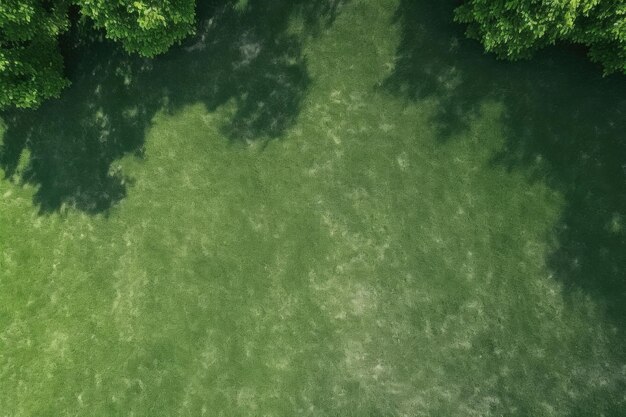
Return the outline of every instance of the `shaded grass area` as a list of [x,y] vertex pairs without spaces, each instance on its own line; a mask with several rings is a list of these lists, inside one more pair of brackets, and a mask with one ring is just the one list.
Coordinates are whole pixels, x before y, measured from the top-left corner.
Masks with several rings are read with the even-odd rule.
[[[496,63],[484,58],[476,44],[462,38],[462,27],[455,27],[448,21],[452,8],[444,2],[435,8],[426,2],[402,1],[395,17],[404,29],[398,53],[398,64],[384,85],[388,90],[414,101],[431,98],[437,100],[439,106],[431,121],[437,127],[439,140],[454,140],[457,133],[463,133],[480,114],[484,100],[494,100],[503,105],[502,118],[504,145],[493,157],[491,163],[509,170],[525,169],[533,181],[543,181],[563,194],[566,205],[551,237],[555,243],[555,249],[548,260],[550,268],[572,293],[592,294],[615,320],[615,324],[623,330],[626,317],[624,298],[626,294],[626,237],[624,230],[626,194],[626,79],[622,76],[602,77],[597,67],[580,59],[582,52],[568,51],[561,46],[541,54],[530,62],[514,63]],[[425,26],[424,21],[438,22]]]
[[348,416],[544,416],[623,415],[625,410],[624,311],[625,202],[624,79],[599,77],[599,71],[571,52],[550,51],[530,62],[513,64],[495,61],[462,36],[462,29],[450,23],[453,3],[385,0],[342,2],[269,2],[248,0],[235,9],[216,3],[202,11],[197,36],[154,62],[130,58],[101,40],[78,47],[71,69],[73,85],[62,98],[35,112],[2,115],[0,166],[6,177],[0,184],[0,410],[11,416],[117,415]]
[[211,111],[233,100],[236,109],[230,119],[221,126],[226,136],[237,141],[277,138],[294,121],[309,81],[297,36],[286,32],[289,16],[298,15],[305,23],[305,31],[313,33],[317,28],[332,21],[336,7],[333,2],[274,2],[270,5],[256,1],[247,2],[244,9],[233,8],[230,2],[212,1],[200,5],[198,35],[183,46],[156,61],[129,56],[83,25],[78,27],[65,39],[67,55],[77,57],[69,60],[69,70],[74,86],[59,100],[48,102],[37,112],[25,111],[8,114],[4,119],[7,126],[0,162],[8,178],[16,173],[22,152],[27,151],[31,161],[20,174],[20,180],[40,185],[35,201],[43,212],[57,211],[63,203],[91,213],[103,212],[126,195],[126,178],[110,170],[113,161],[129,153],[141,154],[146,130],[158,109],[174,113],[187,104],[201,102]]

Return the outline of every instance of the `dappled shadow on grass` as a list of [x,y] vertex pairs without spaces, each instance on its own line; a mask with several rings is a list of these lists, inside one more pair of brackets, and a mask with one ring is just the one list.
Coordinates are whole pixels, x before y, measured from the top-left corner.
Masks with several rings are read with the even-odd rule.
[[602,78],[596,68],[586,63],[581,55],[580,60],[565,57],[552,65],[544,58],[535,62],[544,69],[539,69],[525,80],[526,94],[522,97],[510,96],[506,98],[506,113],[504,117],[507,130],[507,142],[492,163],[512,169],[524,169],[538,179],[542,179],[564,196],[565,205],[554,233],[554,250],[547,261],[555,276],[578,301],[580,293],[592,296],[606,311],[623,333],[626,327],[626,80],[622,77]]
[[[59,100],[49,101],[36,111],[18,111],[6,114],[4,118],[7,128],[0,153],[0,165],[9,179],[38,186],[34,199],[43,213],[59,209],[64,203],[89,213],[95,213],[105,210],[125,196],[127,179],[119,172],[115,172],[110,165],[114,160],[130,152],[141,153],[145,129],[159,104],[137,100],[137,91],[125,80],[125,76],[120,69],[129,60],[117,51],[111,53],[105,48],[93,48],[94,54],[99,58],[80,68],[84,73],[73,80],[74,84]],[[28,160],[24,161],[25,155],[29,155]]]
[[[480,109],[479,103],[496,92],[500,88],[511,88],[505,84],[508,77],[506,66],[491,59],[485,59],[479,45],[465,38],[461,27],[453,23],[452,2],[432,2],[417,0],[401,0],[393,21],[401,27],[401,37],[395,59],[395,66],[392,73],[383,83],[383,89],[411,101],[429,99],[436,101],[438,110],[431,122],[436,128],[441,138],[446,138],[467,128],[470,122]],[[491,78],[495,75],[500,77],[499,83]]]
[[480,114],[482,105],[489,100],[501,103],[503,108],[504,147],[492,160],[494,165],[530,173],[530,178],[545,182],[564,196],[565,204],[561,217],[552,236],[554,248],[548,259],[548,265],[556,279],[562,282],[572,301],[581,300],[580,295],[593,298],[622,333],[626,330],[626,78],[620,75],[602,78],[600,68],[588,62],[583,53],[567,47],[554,48],[541,52],[532,61],[512,63],[498,61],[483,53],[480,45],[463,37],[463,27],[452,24],[454,1],[434,3],[425,1],[402,0],[395,17],[403,35],[397,53],[395,69],[383,85],[386,90],[409,101],[434,100],[437,105],[432,121],[441,140],[448,140],[467,129],[472,119]]
[[300,104],[310,82],[301,48],[299,37],[287,32],[287,22],[291,12],[281,4],[276,11],[261,2],[250,3],[243,14],[230,8],[224,8],[200,24],[198,36],[154,63],[153,77],[141,79],[142,89],[147,90],[160,86],[159,94],[166,98],[168,111],[175,112],[187,103],[202,102],[210,112],[232,100],[236,107],[230,121],[221,126],[223,132],[234,141],[279,137],[294,121],[300,109]]
[[[232,102],[234,114],[218,128],[233,141],[269,140],[280,137],[295,120],[310,82],[301,43],[304,36],[332,23],[342,2],[337,0],[301,1],[271,1],[249,0],[244,8],[235,8],[232,2],[216,0],[199,3],[197,34],[163,56],[150,60],[127,55],[116,45],[104,40],[100,34],[83,26],[75,28],[64,41],[69,77],[73,84],[58,100],[49,101],[36,111],[12,111],[1,116],[7,128],[0,149],[0,165],[7,178],[36,186],[35,202],[43,213],[54,212],[65,205],[92,214],[104,212],[125,196],[128,180],[112,163],[127,154],[142,155],[145,134],[155,114],[162,110],[173,114],[190,104],[203,103],[209,112]],[[290,33],[288,24],[293,17],[304,21],[302,33]]]

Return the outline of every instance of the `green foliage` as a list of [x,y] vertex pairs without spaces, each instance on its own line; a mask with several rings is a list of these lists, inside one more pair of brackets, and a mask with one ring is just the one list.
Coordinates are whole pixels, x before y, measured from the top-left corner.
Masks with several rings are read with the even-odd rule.
[[57,96],[68,83],[62,74],[63,63],[58,46],[58,35],[67,28],[67,4],[64,0],[51,2],[46,2],[39,0],[3,0],[0,4],[0,109],[11,105],[20,108],[35,107],[48,98]]
[[591,59],[602,64],[607,73],[621,70],[626,72],[626,0],[468,0],[456,9],[456,21],[468,24],[467,35],[481,41],[487,51],[494,52],[500,57],[511,59],[528,58],[535,50],[562,40],[584,44],[589,47]]
[[77,0],[83,14],[93,19],[96,25],[106,30],[107,37],[121,42],[126,50],[130,52],[136,52],[142,55],[151,57],[163,52],[175,43],[183,39],[192,32],[195,19],[195,0],[144,0],[140,1],[124,0]]
[[71,3],[77,5],[83,15],[92,19],[96,27],[103,28],[110,39],[120,41],[126,50],[145,56],[153,56],[163,52],[192,32],[195,19],[195,0],[146,0],[140,1],[122,0],[1,0],[0,5],[0,109],[9,107],[26,108],[36,107],[46,99],[57,96],[68,83],[63,74],[63,60],[59,48],[59,35],[69,27],[68,8]]
[[602,63],[607,73],[617,71],[626,72],[626,0],[603,0],[594,8],[590,11],[589,16],[582,19],[580,23],[575,27],[571,37],[574,41],[588,45],[590,49],[590,57],[593,61]]

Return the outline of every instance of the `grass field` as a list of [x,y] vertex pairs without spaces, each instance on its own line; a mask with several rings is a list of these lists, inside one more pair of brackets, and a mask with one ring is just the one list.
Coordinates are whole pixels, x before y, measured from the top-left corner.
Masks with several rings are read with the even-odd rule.
[[197,36],[153,61],[130,57],[98,38],[74,46],[72,35],[66,41],[72,87],[36,111],[2,114],[0,125],[0,416],[460,416],[626,416],[626,137],[626,78],[606,77],[579,52],[560,45],[525,63],[495,61],[451,22],[455,1],[361,0],[330,2],[250,0],[233,7],[214,4],[202,9]]

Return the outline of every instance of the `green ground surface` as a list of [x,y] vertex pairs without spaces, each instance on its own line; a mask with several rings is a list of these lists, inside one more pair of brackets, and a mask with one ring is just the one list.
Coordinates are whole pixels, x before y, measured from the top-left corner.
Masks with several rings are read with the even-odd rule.
[[154,61],[130,58],[111,44],[95,42],[69,50],[72,88],[35,112],[4,113],[1,126],[0,180],[0,416],[626,416],[625,291],[626,244],[626,79],[617,76],[606,78],[578,52],[555,48],[526,63],[502,63],[485,54],[450,21],[454,1],[355,0],[339,3],[251,0],[236,9],[208,6],[196,37]]

